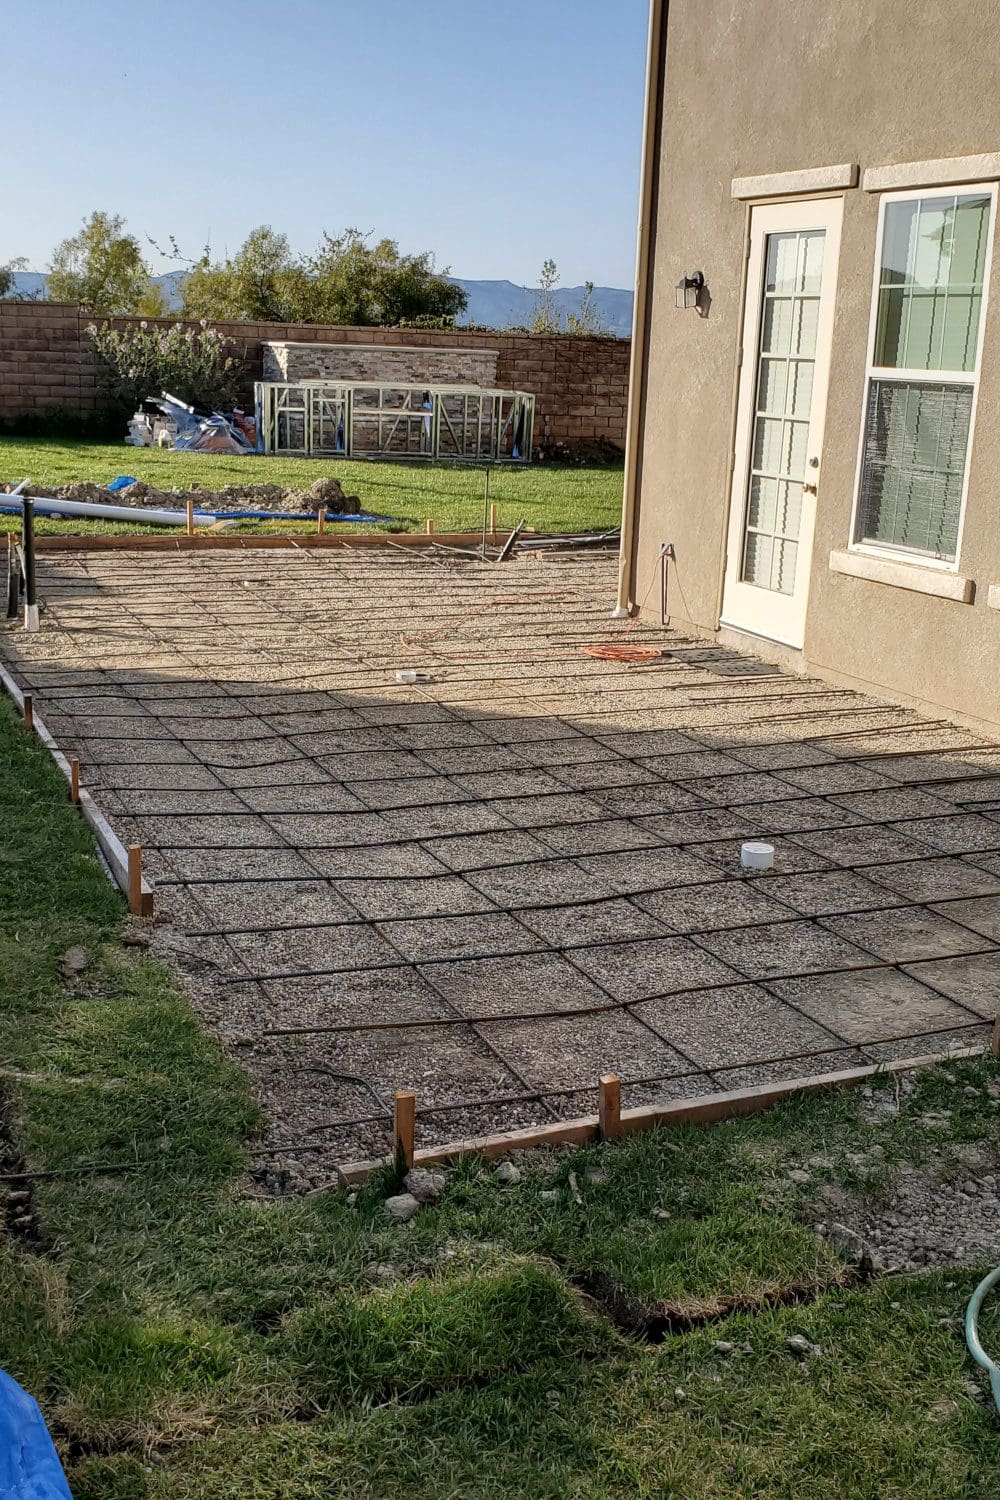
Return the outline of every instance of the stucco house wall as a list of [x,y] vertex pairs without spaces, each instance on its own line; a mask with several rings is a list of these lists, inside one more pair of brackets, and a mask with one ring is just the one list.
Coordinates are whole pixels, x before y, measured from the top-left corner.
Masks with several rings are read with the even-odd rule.
[[[1000,522],[1000,261],[994,241],[964,528],[956,572],[971,582],[969,603],[831,571],[830,554],[848,548],[862,419],[879,197],[862,186],[868,168],[1000,152],[1000,90],[996,86],[1000,7],[994,0],[876,0],[800,0],[782,9],[765,0],[743,0],[740,5],[671,0],[652,72],[654,145],[648,258],[647,343],[635,394],[637,450],[630,598],[640,600],[656,574],[661,543],[673,542],[677,560],[669,565],[670,616],[710,633],[719,630],[728,520],[750,204],[731,195],[733,179],[857,163],[860,184],[842,190],[843,218],[824,443],[803,650],[773,652],[814,670],[1000,729],[1000,586]],[[674,283],[695,268],[704,271],[709,293],[707,317],[674,308]],[[999,154],[990,175],[973,181],[1000,178]]]

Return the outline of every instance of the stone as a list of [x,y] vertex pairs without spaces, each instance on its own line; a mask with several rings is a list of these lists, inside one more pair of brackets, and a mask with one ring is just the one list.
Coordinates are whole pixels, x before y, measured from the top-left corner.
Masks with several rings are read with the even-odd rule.
[[540,1198],[546,1202],[554,1202],[558,1200],[559,1195],[557,1189],[547,1189],[540,1192]]
[[658,1207],[650,1210],[650,1217],[659,1220],[668,1220],[671,1216],[668,1210]]
[[715,1342],[713,1346],[713,1352],[722,1356],[726,1356],[730,1355],[734,1352],[736,1347],[734,1343],[727,1341],[721,1340]]
[[369,1276],[383,1282],[391,1282],[398,1279],[399,1274],[395,1266],[390,1263],[372,1263],[366,1268]]
[[494,1175],[496,1180],[503,1185],[513,1185],[521,1180],[521,1172],[511,1161],[503,1161],[498,1167]]
[[807,1171],[803,1169],[792,1169],[787,1173],[789,1181],[798,1184],[807,1184],[811,1179],[811,1174]]
[[74,944],[62,955],[61,964],[61,969],[65,978],[72,978],[84,971],[88,965],[89,961],[88,954],[83,947]]
[[786,1339],[786,1347],[797,1357],[804,1359],[808,1357],[818,1357],[822,1351],[819,1345],[813,1344],[805,1335],[797,1334]]
[[446,1177],[443,1172],[414,1167],[407,1173],[404,1182],[406,1188],[419,1204],[426,1204],[436,1201],[444,1191],[446,1184]]
[[387,1198],[384,1205],[386,1212],[394,1219],[400,1222],[405,1222],[413,1218],[419,1211],[421,1205],[419,1200],[411,1193],[407,1192]]
[[882,1269],[882,1262],[877,1252],[865,1238],[844,1224],[834,1221],[829,1226],[826,1237],[831,1245],[850,1263],[855,1265],[865,1274],[871,1274]]

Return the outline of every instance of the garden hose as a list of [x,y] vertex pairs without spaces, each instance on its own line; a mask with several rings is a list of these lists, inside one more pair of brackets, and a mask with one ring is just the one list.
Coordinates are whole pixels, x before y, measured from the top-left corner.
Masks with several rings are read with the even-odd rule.
[[1000,1265],[985,1277],[975,1290],[967,1306],[965,1321],[965,1333],[967,1345],[972,1358],[988,1372],[993,1396],[999,1414],[1000,1412],[1000,1366],[985,1352],[980,1341],[978,1331],[978,1318],[985,1298],[992,1288],[1000,1284]]

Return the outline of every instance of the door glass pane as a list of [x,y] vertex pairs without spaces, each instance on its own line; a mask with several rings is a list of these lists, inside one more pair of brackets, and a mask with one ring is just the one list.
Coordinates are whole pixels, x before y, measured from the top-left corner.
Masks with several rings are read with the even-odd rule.
[[813,362],[809,360],[792,360],[789,365],[788,378],[790,388],[787,407],[790,415],[797,417],[808,418],[811,411],[813,375]]
[[794,305],[793,299],[767,295],[763,314],[761,347],[763,352],[785,355],[789,352]]
[[771,234],[766,243],[760,350],[757,354],[756,401],[744,533],[741,580],[780,594],[793,594],[807,459],[825,234],[822,230]]

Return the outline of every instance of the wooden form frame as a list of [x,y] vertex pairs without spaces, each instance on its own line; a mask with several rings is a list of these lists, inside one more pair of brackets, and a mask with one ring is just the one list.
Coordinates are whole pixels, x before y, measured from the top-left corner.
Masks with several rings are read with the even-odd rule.
[[35,733],[45,746],[68,783],[71,801],[78,807],[91,828],[116,883],[127,897],[130,910],[136,915],[147,918],[152,917],[154,909],[154,889],[142,874],[142,857],[140,845],[132,845],[126,849],[87,790],[80,787],[78,761],[67,757],[60,749],[33,705],[31,695],[22,693],[9,671],[0,663],[0,685],[24,720],[27,727]]
[[[491,1159],[533,1147],[566,1144],[580,1145],[608,1140],[660,1126],[715,1123],[763,1112],[798,1093],[813,1094],[857,1086],[879,1076],[891,1075],[944,1062],[981,1056],[987,1049],[1000,1057],[1000,1017],[996,1018],[990,1043],[829,1073],[795,1078],[782,1082],[669,1102],[658,1106],[620,1110],[620,1080],[614,1075],[604,1075],[599,1082],[599,1113],[541,1126],[530,1126],[488,1136],[474,1137],[420,1150],[414,1150],[415,1098],[411,1093],[397,1094],[393,1136],[395,1150],[392,1156],[350,1163],[336,1170],[340,1185],[359,1185],[381,1169],[396,1164],[396,1152],[404,1152],[407,1167],[444,1163],[472,1153]],[[400,1101],[405,1101],[405,1114],[399,1115]]]
[[[259,550],[290,549],[391,547],[417,550],[437,546],[474,549],[482,545],[482,532],[450,533],[400,533],[382,532],[344,533],[330,527],[329,512],[325,512],[323,531],[250,534],[211,534],[197,531],[190,537],[179,528],[159,534],[69,534],[37,536],[35,542],[36,552],[91,551],[124,551],[181,552],[201,550]],[[497,528],[495,509],[491,510],[490,536],[496,540]],[[522,534],[545,539],[531,527],[525,527]]]

